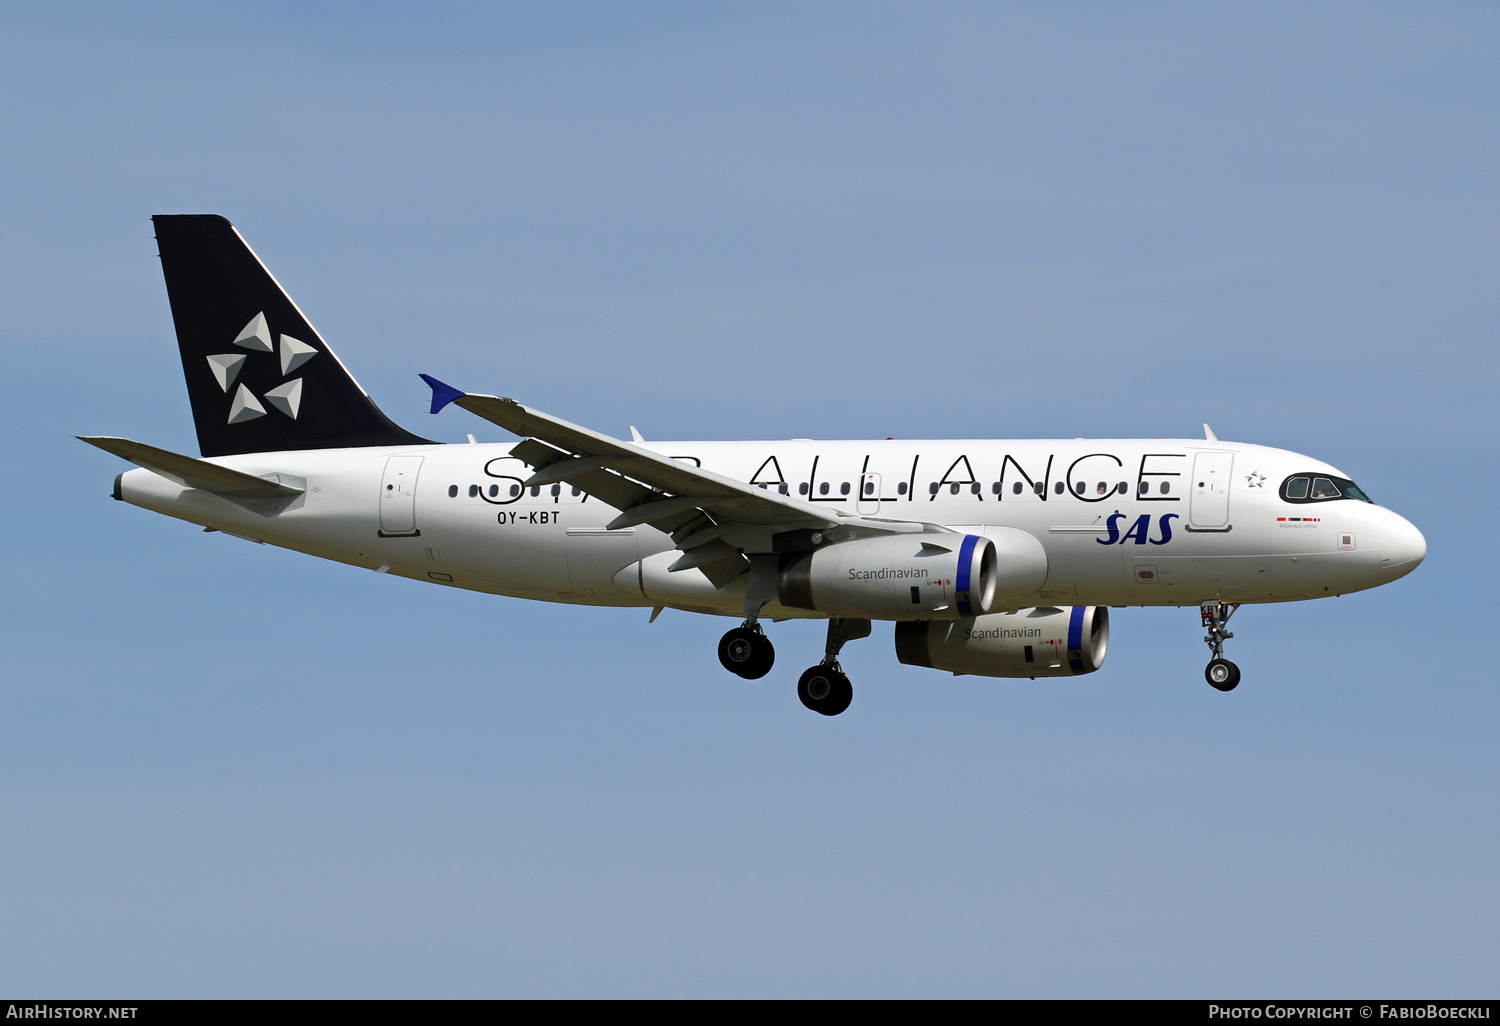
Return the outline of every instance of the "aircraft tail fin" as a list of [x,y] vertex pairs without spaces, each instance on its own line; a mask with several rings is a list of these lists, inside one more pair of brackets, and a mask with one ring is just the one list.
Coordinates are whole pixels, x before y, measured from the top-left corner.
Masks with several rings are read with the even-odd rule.
[[202,456],[218,456],[267,451],[429,443],[388,420],[354,379],[226,218],[216,215],[156,215],[153,220]]

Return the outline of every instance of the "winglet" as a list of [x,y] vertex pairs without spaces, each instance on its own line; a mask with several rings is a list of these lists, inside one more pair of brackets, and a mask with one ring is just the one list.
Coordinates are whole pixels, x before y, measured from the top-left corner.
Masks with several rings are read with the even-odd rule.
[[463,397],[467,394],[426,374],[419,374],[423,381],[427,383],[432,390],[430,414],[437,414],[447,405]]
[[1219,441],[1216,435],[1212,430],[1207,423],[1203,424],[1206,441]]

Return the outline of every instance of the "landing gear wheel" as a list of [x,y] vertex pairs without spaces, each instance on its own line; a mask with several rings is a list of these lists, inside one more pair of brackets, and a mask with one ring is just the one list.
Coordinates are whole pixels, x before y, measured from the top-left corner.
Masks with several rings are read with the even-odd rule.
[[1240,681],[1240,671],[1234,663],[1223,658],[1223,643],[1235,635],[1225,629],[1230,618],[1240,608],[1238,603],[1224,603],[1217,600],[1207,600],[1200,603],[1202,624],[1207,633],[1204,640],[1210,648],[1212,657],[1205,670],[1205,678],[1211,686],[1220,691],[1227,692],[1233,690]]
[[1215,658],[1208,663],[1205,672],[1205,677],[1209,684],[1218,690],[1224,692],[1232,691],[1238,684],[1241,676],[1239,668],[1233,662],[1220,658]]
[[853,694],[852,685],[846,676],[835,667],[821,664],[805,670],[798,682],[798,697],[807,708],[826,716],[835,716],[846,710],[852,702]]
[[757,679],[765,676],[772,668],[775,656],[774,647],[769,639],[757,629],[738,627],[726,632],[719,642],[718,653],[722,666],[745,679]]

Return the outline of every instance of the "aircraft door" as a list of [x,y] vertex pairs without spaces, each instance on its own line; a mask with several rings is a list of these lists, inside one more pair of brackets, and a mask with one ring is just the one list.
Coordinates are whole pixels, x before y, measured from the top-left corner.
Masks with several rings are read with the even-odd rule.
[[1189,526],[1199,530],[1227,530],[1230,524],[1229,511],[1229,498],[1233,453],[1225,452],[1198,452],[1193,463],[1189,509]]
[[881,509],[882,493],[881,475],[874,473],[865,473],[861,475],[856,505],[856,509],[859,514],[865,516],[874,516],[879,514]]
[[380,537],[416,536],[421,535],[415,524],[415,501],[417,481],[423,460],[422,456],[391,456],[387,460],[381,484],[380,503]]

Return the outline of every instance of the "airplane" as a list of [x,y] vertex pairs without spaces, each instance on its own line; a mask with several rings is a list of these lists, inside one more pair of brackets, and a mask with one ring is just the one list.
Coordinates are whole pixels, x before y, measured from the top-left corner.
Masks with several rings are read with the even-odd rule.
[[560,603],[678,610],[739,618],[717,646],[722,666],[746,680],[768,675],[776,655],[763,623],[810,617],[828,621],[824,656],[799,676],[797,694],[806,708],[831,717],[849,708],[854,688],[838,661],[843,645],[871,635],[873,621],[890,621],[898,661],[961,675],[1031,679],[1091,674],[1104,664],[1111,606],[1197,606],[1211,655],[1204,676],[1220,692],[1236,688],[1241,671],[1223,656],[1230,618],[1241,605],[1332,597],[1384,585],[1411,572],[1427,554],[1423,534],[1402,516],[1373,502],[1345,473],[1324,462],[1284,449],[1220,441],[1205,424],[1203,439],[1066,440],[654,441],[615,438],[496,395],[463,392],[425,373],[433,415],[454,405],[523,439],[518,443],[442,444],[411,433],[384,416],[230,223],[219,215],[158,215],[153,220],[200,449],[198,458],[118,437],[78,436],[138,466],[116,477],[112,498],[233,536],[440,586]]

